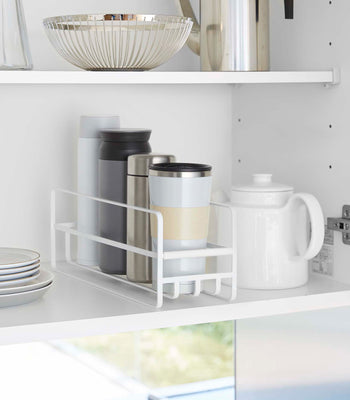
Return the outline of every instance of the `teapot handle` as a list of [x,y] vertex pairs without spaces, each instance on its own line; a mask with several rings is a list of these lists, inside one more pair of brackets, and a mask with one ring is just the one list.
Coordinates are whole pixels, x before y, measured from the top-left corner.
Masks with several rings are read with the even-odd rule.
[[289,206],[293,206],[296,202],[300,201],[304,203],[307,209],[310,216],[311,226],[311,236],[309,245],[304,254],[299,256],[306,260],[310,260],[318,254],[322,247],[324,240],[325,231],[324,224],[324,218],[322,210],[319,202],[313,195],[305,193],[298,193],[293,195],[290,199],[288,203]]

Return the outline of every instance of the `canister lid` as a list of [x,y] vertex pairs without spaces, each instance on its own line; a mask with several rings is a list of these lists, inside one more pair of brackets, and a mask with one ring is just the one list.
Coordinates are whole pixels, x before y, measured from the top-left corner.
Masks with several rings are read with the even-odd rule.
[[129,142],[147,142],[150,138],[151,133],[152,131],[148,129],[128,129],[122,128],[124,129],[105,129],[101,130],[100,134],[103,141],[110,142],[126,143]]
[[154,164],[150,166],[149,175],[153,176],[170,177],[200,177],[211,176],[211,172],[212,168],[210,165],[203,164],[185,163],[161,163],[159,164]]
[[154,164],[165,163],[170,163],[175,161],[175,157],[176,156],[172,155],[153,153],[148,154],[138,154],[132,155],[128,157],[128,175],[148,176],[149,170],[150,165]]
[[272,179],[272,174],[253,174],[253,182],[250,184],[239,186],[234,186],[231,191],[244,192],[263,192],[267,193],[276,192],[291,192],[295,189],[290,186],[273,182]]

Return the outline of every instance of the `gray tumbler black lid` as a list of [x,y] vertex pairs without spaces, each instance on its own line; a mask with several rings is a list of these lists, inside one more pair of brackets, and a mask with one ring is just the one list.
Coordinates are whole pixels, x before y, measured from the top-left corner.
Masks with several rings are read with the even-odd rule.
[[118,143],[131,142],[145,142],[149,141],[150,137],[152,131],[148,129],[105,129],[101,130],[100,134],[103,141],[118,142]]
[[133,154],[146,153],[151,153],[151,147],[148,141],[150,140],[151,130],[147,129],[105,129],[100,131],[102,142],[100,152],[100,159],[102,160],[127,161],[128,157]]
[[211,176],[211,172],[212,168],[210,165],[203,164],[185,163],[162,163],[158,164],[154,164],[150,166],[150,170],[149,175],[155,176],[172,177],[200,177]]

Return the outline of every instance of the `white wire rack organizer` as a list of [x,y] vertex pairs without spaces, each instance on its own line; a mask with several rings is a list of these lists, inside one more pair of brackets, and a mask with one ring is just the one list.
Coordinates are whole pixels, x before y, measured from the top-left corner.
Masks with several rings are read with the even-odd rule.
[[[56,240],[57,232],[63,232],[65,240],[65,262],[75,268],[84,269],[112,280],[122,282],[138,289],[153,293],[156,301],[153,305],[159,308],[163,306],[164,298],[175,299],[180,296],[180,283],[189,282],[194,284],[193,296],[198,296],[202,293],[231,301],[235,299],[237,294],[237,284],[236,280],[237,272],[237,249],[235,229],[235,217],[233,208],[226,204],[212,202],[210,207],[228,209],[231,217],[231,228],[232,236],[229,242],[233,244],[229,248],[208,243],[207,248],[178,251],[163,251],[163,218],[161,212],[86,195],[63,189],[54,189],[51,195],[51,264],[53,269],[57,269],[57,257]],[[73,222],[57,222],[57,199],[59,194],[66,195],[76,198],[84,198],[98,203],[102,203],[155,215],[157,222],[158,234],[156,251],[152,251],[102,237],[98,235],[77,231],[77,224]],[[73,236],[85,238],[92,241],[156,259],[157,278],[153,285],[136,283],[128,280],[125,275],[112,275],[101,272],[98,267],[92,267],[79,264],[72,258],[71,241]],[[231,266],[228,272],[212,272],[203,274],[168,277],[164,276],[164,261],[185,258],[215,257],[230,256],[231,260]],[[164,285],[173,285],[173,290],[171,295],[164,292]],[[212,282],[210,289],[204,288],[203,282]],[[222,291],[223,285],[229,288],[223,296]],[[102,285],[96,284],[99,288],[104,289]],[[118,295],[117,287],[114,294]],[[131,300],[137,300],[130,295]]]

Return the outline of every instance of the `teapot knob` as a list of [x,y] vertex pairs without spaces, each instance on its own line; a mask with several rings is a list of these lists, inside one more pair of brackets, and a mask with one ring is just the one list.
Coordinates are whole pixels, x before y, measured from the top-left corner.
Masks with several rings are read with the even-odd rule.
[[254,174],[253,177],[253,182],[259,184],[267,184],[272,182],[272,174]]

